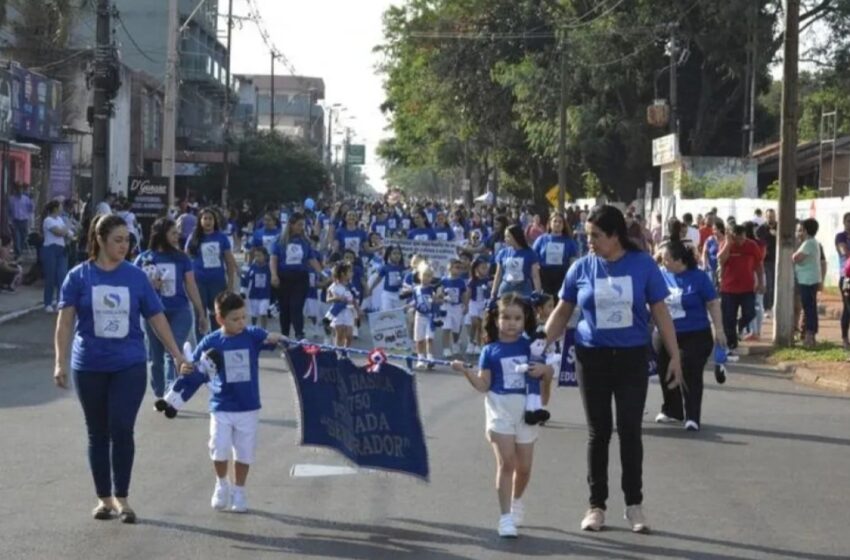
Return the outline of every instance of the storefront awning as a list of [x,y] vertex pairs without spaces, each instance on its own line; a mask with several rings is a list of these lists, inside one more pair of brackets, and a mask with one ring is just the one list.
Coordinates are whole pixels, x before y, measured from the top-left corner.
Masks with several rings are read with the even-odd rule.
[[10,149],[27,152],[31,154],[39,154],[42,148],[34,144],[28,143],[21,143],[13,141],[9,141]]

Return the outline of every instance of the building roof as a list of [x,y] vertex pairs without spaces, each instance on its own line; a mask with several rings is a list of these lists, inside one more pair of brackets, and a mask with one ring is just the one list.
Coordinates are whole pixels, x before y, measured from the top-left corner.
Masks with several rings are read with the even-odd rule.
[[[274,85],[275,89],[282,92],[286,91],[303,92],[314,90],[318,99],[324,99],[325,95],[325,88],[324,79],[317,77],[298,76],[290,75],[275,75],[274,80]],[[239,75],[238,78],[249,80],[261,91],[268,91],[271,87],[271,75],[254,75]]]
[[[758,161],[759,167],[759,173],[777,173],[779,168],[780,143],[776,142],[754,150],[750,155]],[[797,145],[797,166],[800,171],[808,168],[819,167],[820,163],[821,146],[819,141],[809,141]],[[836,154],[845,154],[850,153],[850,135],[836,138],[835,144]],[[823,147],[825,159],[831,157],[832,143],[826,143]]]

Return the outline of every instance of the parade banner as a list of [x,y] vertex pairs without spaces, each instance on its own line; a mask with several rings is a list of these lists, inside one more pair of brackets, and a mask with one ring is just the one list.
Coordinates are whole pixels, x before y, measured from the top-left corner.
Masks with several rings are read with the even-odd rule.
[[384,348],[389,350],[408,351],[412,347],[407,326],[405,310],[404,307],[383,312],[369,313],[368,318],[369,326],[374,346]]
[[420,241],[404,239],[393,239],[388,241],[388,245],[392,245],[399,246],[407,259],[414,255],[419,255],[427,259],[434,270],[436,278],[444,276],[450,260],[457,257],[457,244],[450,241]]
[[336,352],[320,351],[315,347],[296,346],[287,350],[290,368],[297,389],[301,412],[301,445],[331,448],[359,466],[413,475],[427,480],[429,473],[427,450],[418,405],[415,378],[404,370],[389,363],[383,363],[373,371],[358,367],[347,359],[338,359]]
[[577,386],[576,373],[575,329],[568,328],[565,333],[562,345],[562,350],[561,365],[558,378],[558,386],[564,386],[573,387]]

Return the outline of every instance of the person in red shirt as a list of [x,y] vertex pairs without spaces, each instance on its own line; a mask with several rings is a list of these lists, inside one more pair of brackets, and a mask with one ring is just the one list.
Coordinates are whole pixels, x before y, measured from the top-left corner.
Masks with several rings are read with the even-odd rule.
[[[764,275],[763,252],[756,242],[746,238],[744,225],[735,225],[718,253],[718,260],[721,267],[721,284],[720,289],[723,320],[723,326],[730,351],[738,346],[738,331],[750,323],[755,316],[755,293],[764,293]],[[738,319],[739,308],[741,313],[740,319]]]

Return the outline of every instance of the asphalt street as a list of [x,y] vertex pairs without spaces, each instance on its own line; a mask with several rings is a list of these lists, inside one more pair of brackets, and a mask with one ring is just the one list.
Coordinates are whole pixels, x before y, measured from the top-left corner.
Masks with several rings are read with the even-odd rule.
[[86,462],[83,417],[74,392],[56,389],[51,382],[53,317],[37,313],[0,326],[0,421],[3,451],[0,462],[0,559],[304,558],[397,559],[605,558],[718,559],[783,558],[825,560],[850,558],[850,398],[808,389],[760,367],[732,366],[728,383],[718,387],[707,372],[703,431],[697,434],[651,423],[662,399],[656,382],[651,384],[644,431],[645,504],[653,535],[632,535],[623,520],[616,441],[612,441],[608,529],[598,534],[582,533],[577,526],[586,507],[585,427],[579,395],[576,389],[558,389],[553,397],[553,421],[543,429],[537,445],[533,478],[526,498],[527,524],[518,540],[500,540],[495,531],[498,515],[494,486],[494,461],[483,432],[483,397],[472,390],[461,376],[445,370],[417,374],[421,408],[428,441],[432,477],[429,484],[398,475],[367,473],[315,478],[290,477],[295,464],[344,465],[344,461],[328,452],[299,447],[294,387],[282,359],[269,352],[261,362],[263,405],[258,454],[248,482],[249,514],[216,513],[209,505],[214,479],[207,452],[208,422],[203,398],[196,398],[177,419],[169,420],[151,410],[152,398],[147,395],[137,426],[137,454],[130,500],[141,520],[137,526],[90,519],[95,495]]

